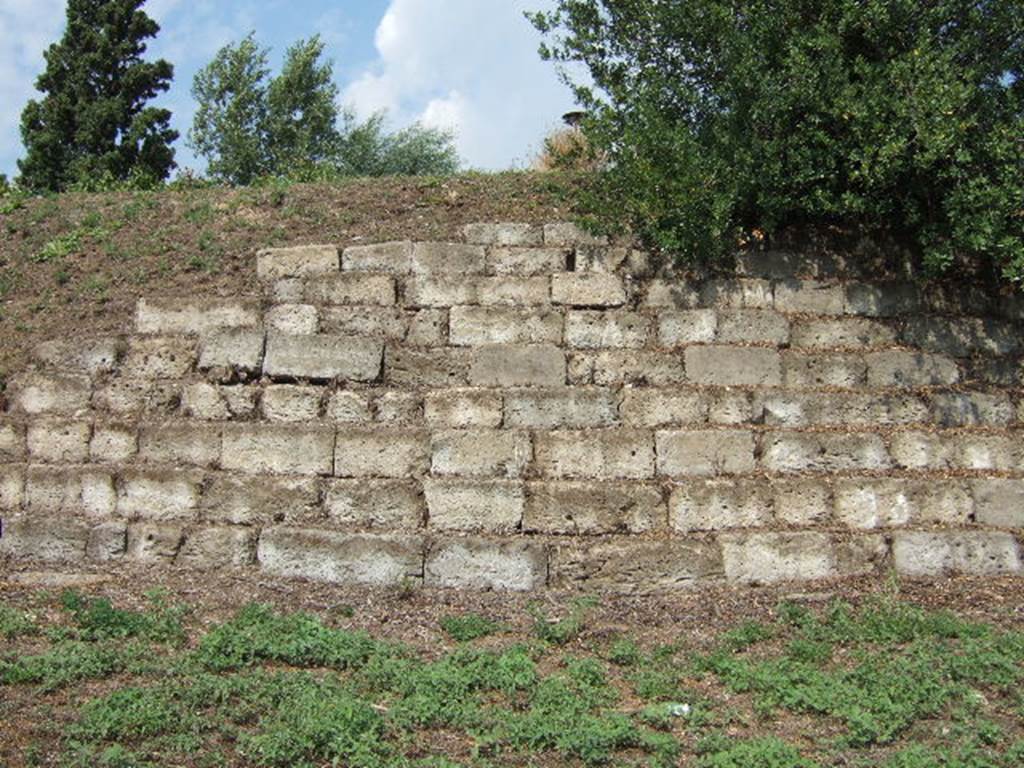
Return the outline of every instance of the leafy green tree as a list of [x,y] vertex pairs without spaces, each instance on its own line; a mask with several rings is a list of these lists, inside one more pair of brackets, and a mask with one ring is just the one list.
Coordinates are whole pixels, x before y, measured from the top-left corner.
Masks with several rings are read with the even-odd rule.
[[[588,115],[582,127],[592,151],[607,160],[584,201],[594,218],[606,224],[625,219],[652,244],[694,258],[718,258],[735,247],[737,235],[757,228],[770,234],[790,225],[819,224],[885,228],[916,241],[928,268],[944,271],[962,255],[986,257],[1010,280],[1024,281],[1024,12],[1024,4],[997,0],[596,0],[559,0],[554,11],[529,15],[545,38],[540,54],[555,61]],[[569,74],[579,65],[590,74],[587,81]]]
[[211,176],[235,184],[249,184],[261,176],[274,175],[307,180],[359,175],[428,174],[444,175],[456,171],[458,160],[451,133],[415,125],[393,134],[384,129],[385,115],[377,114],[360,123],[351,111],[337,107],[338,87],[334,84],[332,63],[323,60],[324,45],[318,36],[297,42],[287,50],[281,72],[272,78],[267,63],[268,53],[250,34],[239,44],[226,46],[196,76],[192,89],[199,106],[188,140],[190,146],[207,159]]
[[22,113],[21,135],[28,154],[19,162],[20,184],[32,189],[62,190],[71,185],[130,179],[163,180],[175,166],[172,144],[179,134],[169,127],[170,111],[145,105],[159,93],[167,90],[173,75],[173,66],[165,60],[143,61],[147,39],[155,36],[160,27],[139,8],[145,0],[68,0],[64,37],[45,52],[46,68],[35,84],[44,98],[30,101]]

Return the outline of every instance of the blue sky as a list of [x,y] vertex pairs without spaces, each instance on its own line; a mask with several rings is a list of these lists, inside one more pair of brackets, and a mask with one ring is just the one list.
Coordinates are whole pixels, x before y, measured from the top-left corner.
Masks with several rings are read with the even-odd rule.
[[[386,108],[395,128],[415,121],[456,130],[458,147],[467,167],[494,169],[526,166],[547,132],[560,124],[560,114],[572,108],[571,96],[548,63],[541,62],[536,54],[538,37],[521,12],[552,6],[552,0],[206,0],[149,0],[143,8],[163,27],[147,57],[164,57],[176,66],[171,90],[157,101],[172,110],[174,127],[183,135],[176,145],[178,166],[201,170],[203,165],[183,143],[195,109],[190,93],[193,76],[224,44],[240,39],[252,29],[261,43],[272,48],[272,64],[276,68],[287,45],[319,32],[335,65],[335,78],[342,92],[340,100],[364,116]],[[22,152],[17,122],[25,102],[36,94],[32,84],[44,65],[42,51],[59,37],[64,25],[65,0],[0,0],[0,172],[12,176]]]

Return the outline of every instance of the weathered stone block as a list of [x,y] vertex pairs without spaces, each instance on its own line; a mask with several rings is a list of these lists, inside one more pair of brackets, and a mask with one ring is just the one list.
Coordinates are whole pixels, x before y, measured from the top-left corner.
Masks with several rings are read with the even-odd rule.
[[921,398],[909,395],[890,394],[878,395],[866,393],[768,393],[763,398],[764,424],[792,427],[847,424],[866,427],[899,424],[927,423],[930,419],[929,408]]
[[975,353],[1006,355],[1018,351],[1021,346],[1018,330],[1014,324],[990,318],[957,318],[926,316],[911,316],[906,320],[902,334],[903,341],[909,345],[955,357],[965,357]]
[[184,539],[184,528],[180,525],[161,523],[143,523],[128,526],[127,539],[127,555],[133,559],[152,563],[173,561],[181,547]]
[[[574,356],[574,362],[576,366],[586,362],[591,372],[589,380],[598,385],[611,385],[628,384],[662,386],[677,384],[686,381],[684,357],[680,353],[640,350],[607,350],[583,356]],[[574,379],[573,383],[583,383]]]
[[849,388],[863,386],[867,378],[867,365],[862,355],[837,353],[810,353],[784,350],[782,354],[783,372],[783,385],[789,387],[832,387]]
[[264,418],[271,421],[292,422],[314,421],[319,418],[321,401],[325,393],[325,388],[315,386],[282,384],[269,386],[264,389],[261,400],[261,407]]
[[753,433],[745,430],[719,429],[718,430],[658,431],[655,435],[658,474],[671,477],[703,476],[752,472],[755,468]]
[[0,423],[0,461],[22,460],[26,454],[25,428],[21,426],[9,423]]
[[1009,396],[1003,393],[961,392],[947,392],[933,394],[930,398],[934,422],[943,427],[984,426],[1007,426],[1016,420],[1015,408]]
[[643,314],[632,312],[576,311],[570,311],[566,318],[565,342],[571,347],[583,349],[622,348],[632,348],[641,347],[646,344],[650,331],[650,320]]
[[353,272],[346,272],[307,282],[305,289],[305,299],[307,303],[316,304],[389,306],[396,304],[396,291],[394,278],[388,275]]
[[887,555],[887,546],[881,537],[864,536],[846,545],[841,545],[826,534],[814,532],[797,532],[779,533],[769,532],[722,537],[722,545],[726,577],[729,582],[752,584],[765,584],[783,581],[820,579],[840,575],[854,575],[874,571]]
[[277,305],[268,310],[266,318],[267,326],[270,330],[292,335],[304,335],[317,333],[319,328],[319,317],[317,308],[313,305],[290,303]]
[[408,480],[385,480],[359,479],[355,480],[333,480],[328,482],[324,504],[328,519],[333,523],[350,528],[369,528],[415,530],[422,527],[425,519],[425,506],[420,483]]
[[213,467],[220,463],[221,436],[219,427],[206,424],[187,424],[164,424],[143,426],[139,431],[139,458],[143,461],[167,464],[189,464],[199,467]]
[[180,337],[166,336],[164,337],[135,337],[129,340],[127,353],[121,367],[121,375],[126,378],[145,379],[166,379],[181,378],[191,371],[196,362],[196,346],[193,340]]
[[920,289],[914,283],[900,282],[876,284],[849,283],[846,287],[846,295],[845,310],[847,314],[875,317],[890,317],[908,314],[914,314],[920,311],[922,300]]
[[87,461],[89,456],[89,446],[92,428],[89,422],[69,422],[43,421],[30,424],[27,429],[27,446],[29,455],[33,461],[51,463],[79,463]]
[[483,274],[486,266],[485,249],[481,246],[469,244],[432,242],[415,242],[412,249],[412,271],[417,274],[444,273],[459,275]]
[[381,391],[375,399],[373,405],[375,420],[380,423],[397,425],[401,424],[420,425],[423,421],[423,399],[418,393],[398,390]]
[[553,303],[583,307],[609,307],[620,306],[626,302],[625,288],[621,279],[617,276],[605,273],[590,272],[588,273],[554,273],[551,278],[551,295]]
[[648,255],[635,250],[623,247],[589,246],[578,246],[575,252],[575,258],[574,271],[578,272],[591,271],[613,273],[623,269],[626,274],[645,274],[649,272]]
[[224,372],[241,371],[252,373],[259,371],[263,362],[264,336],[263,331],[247,329],[230,329],[208,333],[202,338],[200,344],[199,369],[204,371],[219,369]]
[[62,415],[74,415],[88,409],[91,395],[91,387],[88,377],[56,374],[48,375],[29,373],[20,375],[13,379],[10,386],[12,406],[15,410],[31,415],[45,414]]
[[603,388],[568,387],[569,388],[512,390],[505,392],[505,407],[504,426],[509,427],[524,427],[537,429],[606,427],[615,425],[618,421],[618,410],[617,397],[614,390]]
[[124,339],[115,337],[105,337],[88,339],[74,338],[60,339],[43,342],[36,346],[32,352],[33,360],[44,367],[58,370],[65,373],[83,373],[91,376],[113,370],[126,349]]
[[522,523],[525,500],[525,493],[521,483],[513,481],[477,481],[428,479],[424,481],[424,490],[429,516],[429,525],[431,529],[470,532],[506,533],[518,530]]
[[708,416],[708,402],[699,392],[691,390],[681,390],[673,388],[635,388],[629,387],[624,389],[622,403],[620,409],[621,417],[625,425],[639,427],[657,427],[706,423]]
[[556,222],[544,224],[544,245],[553,246],[598,245],[607,245],[608,237],[601,235],[594,235],[584,230],[572,222]]
[[706,346],[702,347],[690,347],[685,350],[685,363],[687,376],[692,382],[708,385],[731,386],[737,385],[754,386],[774,386],[781,383],[781,359],[778,351],[772,349],[719,346]]
[[346,247],[343,251],[341,258],[342,269],[346,271],[368,272],[398,274],[408,274],[412,268],[412,255],[413,247],[411,241],[394,241],[374,244]]
[[683,345],[697,343],[709,343],[715,340],[718,330],[718,314],[715,310],[705,309],[694,309],[690,310],[664,311],[658,314],[658,337],[660,344],[668,346]]
[[865,357],[868,366],[867,381],[869,386],[878,387],[913,387],[955,384],[960,376],[956,362],[947,357],[923,352],[893,350],[891,351],[869,353]]
[[23,467],[12,465],[0,465],[0,510],[7,511],[12,511],[20,508],[24,497],[25,471]]
[[411,319],[416,315],[397,307],[343,306],[328,306],[319,308],[320,326],[321,333],[333,335],[362,337],[392,341],[403,341],[409,332]]
[[503,398],[499,391],[483,389],[453,389],[428,392],[425,398],[425,417],[427,425],[438,428],[498,427],[502,424]]
[[771,520],[773,499],[771,488],[765,482],[708,480],[710,481],[693,481],[673,486],[669,502],[669,522],[673,529],[682,532],[723,530],[721,529],[756,527],[768,524]]
[[469,477],[518,477],[523,474],[532,456],[529,433],[506,430],[479,430],[457,430],[433,434],[431,468],[435,475],[453,475]]
[[290,277],[277,280],[264,287],[264,292],[274,303],[290,303],[292,304],[301,302],[304,290],[304,280],[294,277]]
[[547,554],[542,546],[521,540],[490,541],[479,539],[452,539],[431,548],[427,555],[424,573],[424,583],[430,586],[462,588],[512,590],[528,590],[543,587],[547,580]]
[[463,227],[462,232],[464,239],[469,243],[481,245],[510,246],[534,246],[543,244],[544,236],[544,229],[540,226],[524,223],[472,223]]
[[385,428],[344,427],[339,430],[335,447],[334,475],[340,477],[370,477],[403,478],[420,476],[426,472],[429,465],[430,446],[428,433],[422,430]]
[[297,336],[272,333],[268,335],[264,371],[266,375],[273,377],[304,378],[314,380],[344,379],[354,381],[371,381],[380,377],[383,355],[383,345],[373,340],[331,335],[303,335]]
[[717,545],[704,542],[683,540],[655,541],[638,540],[632,537],[615,537],[594,544],[574,542],[557,547],[554,551],[550,568],[552,586],[560,588],[580,587],[623,594],[645,594],[689,589],[723,579],[722,553]]
[[200,503],[201,519],[205,522],[235,525],[259,525],[273,522],[294,521],[308,522],[321,517],[319,506],[320,496],[316,478],[304,477],[246,476],[217,473],[212,475],[204,488]]
[[89,532],[86,550],[87,558],[92,561],[107,562],[123,557],[126,552],[127,544],[127,526],[121,522],[105,522],[92,527]]
[[449,317],[449,337],[451,345],[462,346],[475,346],[495,344],[559,344],[562,340],[563,318],[562,313],[552,310],[532,310],[498,307],[458,306],[451,309]]
[[515,387],[520,386],[551,386],[564,384],[566,380],[566,362],[564,352],[554,345],[496,345],[473,349],[472,362],[469,371],[469,384],[476,386]]
[[488,269],[497,274],[532,275],[547,274],[566,270],[570,251],[564,248],[504,248],[491,248],[487,258]]
[[170,299],[141,298],[136,305],[135,325],[137,333],[170,335],[181,334],[199,334],[225,328],[247,327],[251,328],[259,325],[259,315],[256,301],[190,299],[181,297]]
[[256,532],[248,528],[228,527],[203,527],[188,532],[175,560],[175,564],[197,569],[207,569],[249,565],[255,562],[257,537]]
[[894,460],[899,467],[910,469],[959,469],[1013,471],[1024,468],[1024,447],[1018,439],[1011,435],[979,433],[959,433],[947,435],[927,432],[901,432],[893,435],[890,441],[890,450]]
[[423,544],[419,537],[343,533],[283,527],[265,529],[258,543],[258,560],[263,569],[276,575],[305,578],[330,583],[371,585],[376,586],[400,584],[410,579],[421,579],[423,575]]
[[178,382],[127,378],[114,378],[96,390],[92,403],[94,410],[106,411],[121,417],[158,416],[166,416],[176,412],[181,403],[182,387]]
[[843,315],[845,300],[843,285],[803,280],[784,280],[777,283],[774,288],[774,306],[777,311],[791,313],[803,313],[823,315]]
[[535,458],[537,470],[542,476],[556,478],[633,479],[653,478],[655,458],[653,434],[648,430],[604,429],[588,431],[559,431],[536,434],[535,439]]
[[766,470],[776,472],[799,472],[808,471],[825,472],[885,469],[892,465],[881,435],[857,433],[821,433],[773,432],[765,435],[761,463]]
[[842,480],[837,483],[835,494],[835,512],[839,521],[852,528],[866,529],[894,527],[917,523],[967,524],[973,512],[973,501],[964,484],[953,481],[860,478],[856,480]]
[[645,308],[689,310],[699,308],[701,301],[700,291],[698,284],[681,280],[670,280],[655,278],[645,282],[641,306]]
[[136,455],[138,448],[137,432],[135,427],[121,424],[95,424],[90,444],[90,457],[93,461],[108,463],[119,463],[128,461]]
[[830,517],[833,507],[833,494],[831,486],[820,479],[777,479],[772,480],[770,484],[774,517],[777,522],[795,526],[806,526],[825,521]]
[[792,327],[790,343],[794,348],[862,348],[892,345],[896,343],[896,334],[892,327],[877,321],[860,318],[845,318],[841,319],[819,319],[795,321]]
[[189,520],[195,519],[201,493],[202,475],[195,472],[169,471],[132,471],[123,474],[118,490],[117,515],[131,520],[166,521]]
[[975,575],[994,575],[1017,574],[1022,570],[1018,544],[1010,533],[973,531],[955,532],[932,532],[914,531],[896,533],[893,542],[893,553],[896,571],[903,575],[913,577],[936,577],[956,573]]
[[20,515],[4,519],[4,534],[0,539],[0,556],[7,555],[17,558],[55,562],[76,562],[84,559],[89,530],[85,523],[65,517],[50,518]]
[[116,495],[113,479],[109,473],[84,467],[73,467],[58,468],[30,467],[25,475],[24,500],[26,508],[38,513],[70,513],[76,516],[82,515],[95,519],[107,518],[113,515],[116,507]]
[[307,245],[284,248],[275,248],[262,250],[257,253],[257,275],[262,280],[269,280],[286,277],[300,277],[328,275],[337,272],[339,267],[338,247],[326,245]]
[[556,534],[590,535],[614,533],[641,533],[664,530],[666,515],[665,501],[659,488],[639,483],[607,483],[559,481],[529,482],[523,526],[523,531]]
[[413,349],[402,346],[388,346],[384,363],[384,378],[387,383],[398,386],[455,387],[465,386],[468,382],[471,362],[473,352],[468,349],[449,349],[445,348],[423,349]]
[[550,304],[550,283],[547,277],[498,276],[494,277],[469,275],[454,281],[450,276],[428,275],[416,275],[406,284],[405,297],[407,305],[425,307],[447,307],[459,305],[479,304],[486,306],[537,306]]
[[1001,479],[993,478],[976,480],[972,482],[976,521],[981,524],[1009,528],[1024,528],[1024,480],[1016,479]]
[[781,345],[788,344],[790,331],[789,320],[778,312],[764,309],[725,309],[718,313],[717,341],[724,343],[755,344],[762,343]]
[[756,279],[717,279],[704,282],[700,288],[700,306],[729,309],[769,309],[773,307],[774,295],[772,283],[766,280]]
[[221,464],[224,469],[241,471],[253,474],[271,473],[276,474],[331,475],[335,436],[333,428],[284,425],[239,424],[224,426]]
[[448,343],[449,330],[449,319],[447,310],[424,309],[409,314],[409,327],[404,340],[406,344],[425,347],[442,346]]

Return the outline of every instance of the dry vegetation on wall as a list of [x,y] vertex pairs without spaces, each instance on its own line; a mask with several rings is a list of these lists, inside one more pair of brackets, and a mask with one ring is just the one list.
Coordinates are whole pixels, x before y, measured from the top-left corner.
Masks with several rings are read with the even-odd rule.
[[465,223],[494,220],[538,223],[567,217],[572,180],[553,174],[503,173],[463,175],[444,179],[408,178],[364,179],[332,184],[271,184],[246,188],[209,188],[88,194],[78,193],[25,199],[0,198],[0,380],[20,368],[28,351],[38,342],[72,333],[108,332],[127,329],[138,297],[167,295],[240,296],[258,293],[252,258],[257,248],[314,242],[347,245],[396,239],[455,240]]

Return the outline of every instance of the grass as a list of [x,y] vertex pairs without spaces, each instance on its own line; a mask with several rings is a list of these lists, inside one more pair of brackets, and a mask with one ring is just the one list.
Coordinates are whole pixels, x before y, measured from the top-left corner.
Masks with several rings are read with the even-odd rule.
[[[694,649],[680,643],[648,646],[631,636],[588,633],[588,602],[572,602],[554,618],[535,606],[531,610],[532,630],[526,633],[475,612],[440,618],[434,637],[458,642],[452,650],[417,648],[354,628],[339,628],[323,617],[251,603],[221,622],[194,621],[192,612],[160,593],[150,594],[141,610],[119,608],[106,599],[67,592],[57,599],[38,596],[31,610],[1,603],[0,702],[9,697],[41,722],[60,700],[68,707],[62,725],[24,747],[40,765],[124,767],[189,765],[220,766],[407,768],[520,765],[653,766],[695,765],[699,768],[816,768],[834,765],[893,768],[1016,768],[1024,758],[1024,634],[965,620],[951,613],[927,611],[889,597],[856,606],[838,601],[817,611],[787,603],[778,606],[771,621],[740,623]],[[326,616],[358,624],[358,615],[347,606],[327,610]]]

